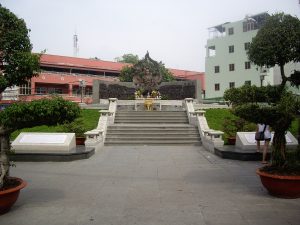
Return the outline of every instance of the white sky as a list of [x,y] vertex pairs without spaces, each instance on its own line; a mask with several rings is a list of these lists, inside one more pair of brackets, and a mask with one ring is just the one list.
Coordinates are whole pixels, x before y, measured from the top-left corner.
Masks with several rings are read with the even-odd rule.
[[205,47],[208,36],[208,28],[219,24],[241,20],[248,14],[252,15],[267,11],[271,14],[277,12],[284,12],[300,18],[300,7],[299,0],[205,0],[83,0],[0,0],[1,4],[9,9],[19,17],[23,18],[31,31],[30,36],[34,52],[39,52],[45,49],[47,54],[73,56],[73,36],[76,30],[78,37],[79,52],[78,57],[86,58],[97,57],[103,60],[113,61],[115,57],[130,53],[137,54],[141,59],[148,50],[152,58],[165,63],[166,67],[186,70],[205,71]]

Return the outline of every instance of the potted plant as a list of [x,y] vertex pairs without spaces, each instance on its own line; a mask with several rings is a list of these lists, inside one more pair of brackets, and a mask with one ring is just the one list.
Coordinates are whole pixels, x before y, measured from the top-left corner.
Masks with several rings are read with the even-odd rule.
[[62,129],[63,127],[63,132],[70,133],[75,133],[76,143],[76,145],[84,145],[85,139],[84,133],[86,132],[84,125],[83,118],[82,119],[81,117],[76,119],[70,123],[67,123],[63,124]]
[[[244,86],[233,90],[242,93],[251,93],[255,96],[263,96],[257,103],[258,97],[254,102],[250,100],[249,95],[241,95],[243,99],[242,103],[237,103],[233,101],[233,110],[234,114],[251,122],[269,124],[272,128],[274,132],[272,147],[271,159],[270,164],[261,168],[257,169],[257,174],[260,176],[262,183],[266,188],[270,194],[280,197],[291,198],[296,198],[300,197],[300,155],[299,150],[287,150],[285,135],[292,122],[295,118],[296,114],[300,107],[300,104],[296,97],[285,89],[280,86],[274,87],[270,86],[258,88],[253,86]],[[230,92],[231,90],[225,92],[224,98],[231,101],[232,99],[227,98],[227,92]],[[249,91],[245,91],[246,88]]]
[[236,139],[236,134],[237,132],[248,131],[253,131],[255,128],[248,122],[244,119],[237,117],[225,117],[224,121],[223,122],[223,127],[224,135],[227,140],[227,144],[231,145],[235,145]]

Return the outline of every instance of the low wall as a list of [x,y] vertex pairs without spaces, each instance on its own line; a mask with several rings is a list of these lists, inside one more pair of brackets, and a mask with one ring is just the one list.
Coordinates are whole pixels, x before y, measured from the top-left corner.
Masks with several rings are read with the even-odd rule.
[[[93,85],[93,103],[99,103],[99,99],[116,98],[120,100],[130,100],[134,99],[134,93],[136,88],[132,82],[111,82],[98,80],[94,80]],[[198,94],[199,90],[195,87],[198,85],[197,81],[191,81],[181,81],[163,82],[159,85],[158,89],[164,99],[181,100],[187,98],[194,98],[200,94]]]

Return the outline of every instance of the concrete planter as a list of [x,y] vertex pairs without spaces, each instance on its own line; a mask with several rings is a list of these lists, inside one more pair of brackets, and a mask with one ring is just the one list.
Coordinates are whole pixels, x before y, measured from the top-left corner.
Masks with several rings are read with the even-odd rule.
[[8,179],[15,180],[19,183],[16,187],[13,187],[3,191],[0,191],[0,215],[7,213],[16,201],[19,195],[20,190],[26,186],[27,184],[26,182],[19,178],[13,177],[11,177]]
[[271,195],[281,198],[300,198],[300,176],[278,175],[260,171],[260,169],[257,169],[256,172],[260,177],[261,181],[263,185],[268,191]]

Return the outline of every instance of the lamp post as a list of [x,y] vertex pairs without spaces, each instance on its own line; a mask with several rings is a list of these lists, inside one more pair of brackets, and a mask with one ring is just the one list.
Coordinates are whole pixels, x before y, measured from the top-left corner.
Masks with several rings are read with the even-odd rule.
[[263,82],[265,78],[266,75],[265,74],[261,74],[260,76],[261,88],[263,86]]
[[80,78],[79,82],[79,86],[81,89],[81,104],[83,101],[83,93],[86,86],[86,81],[85,80],[81,80]]

